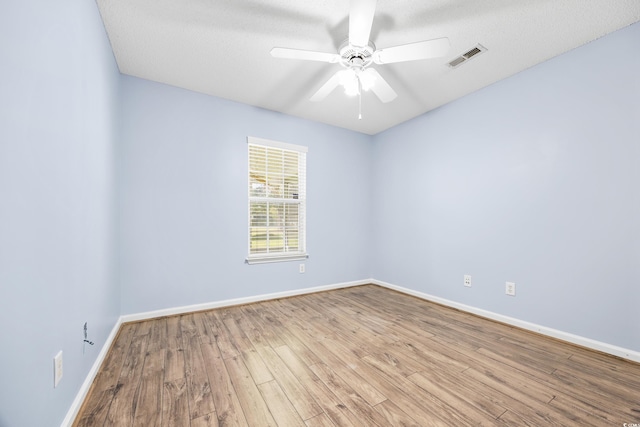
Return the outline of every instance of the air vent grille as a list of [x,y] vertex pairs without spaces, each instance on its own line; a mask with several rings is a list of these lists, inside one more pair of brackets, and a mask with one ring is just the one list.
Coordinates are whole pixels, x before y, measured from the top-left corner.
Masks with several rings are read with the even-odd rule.
[[484,46],[478,44],[478,45],[469,50],[461,55],[455,58],[448,63],[448,66],[452,68],[456,68],[467,61],[481,53],[487,50]]
[[467,59],[461,56],[456,58],[448,64],[451,67],[456,67]]
[[481,51],[478,47],[474,47],[474,48],[462,55],[468,59],[472,57],[481,52]]

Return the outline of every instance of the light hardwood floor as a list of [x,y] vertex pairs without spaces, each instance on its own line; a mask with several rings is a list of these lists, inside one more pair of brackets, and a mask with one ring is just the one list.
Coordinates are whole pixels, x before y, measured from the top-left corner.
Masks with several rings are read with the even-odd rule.
[[77,418],[74,426],[309,426],[400,426],[533,425],[621,426],[625,423],[640,423],[640,365],[520,330],[373,285],[369,285],[123,325]]

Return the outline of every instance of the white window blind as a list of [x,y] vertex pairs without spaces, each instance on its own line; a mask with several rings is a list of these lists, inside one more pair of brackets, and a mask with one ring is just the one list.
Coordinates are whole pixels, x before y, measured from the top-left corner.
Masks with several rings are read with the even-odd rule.
[[247,263],[260,263],[303,259],[307,257],[305,236],[306,202],[306,147],[252,137],[248,137],[249,181],[249,252]]

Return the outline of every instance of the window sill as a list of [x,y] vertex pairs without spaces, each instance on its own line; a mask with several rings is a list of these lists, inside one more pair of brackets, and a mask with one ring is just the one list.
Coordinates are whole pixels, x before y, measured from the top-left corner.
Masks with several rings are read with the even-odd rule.
[[256,264],[273,263],[278,262],[295,261],[306,260],[309,256],[305,252],[300,254],[294,254],[272,255],[265,255],[267,256],[260,255],[256,255],[250,256],[245,259],[245,263],[250,264],[248,265]]

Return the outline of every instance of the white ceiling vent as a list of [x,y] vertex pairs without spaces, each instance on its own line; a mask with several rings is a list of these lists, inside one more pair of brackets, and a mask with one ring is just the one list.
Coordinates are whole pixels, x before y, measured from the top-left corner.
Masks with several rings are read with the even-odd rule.
[[484,46],[478,44],[470,50],[455,58],[448,63],[448,66],[452,68],[456,68],[462,64],[466,62],[472,58],[487,50]]

